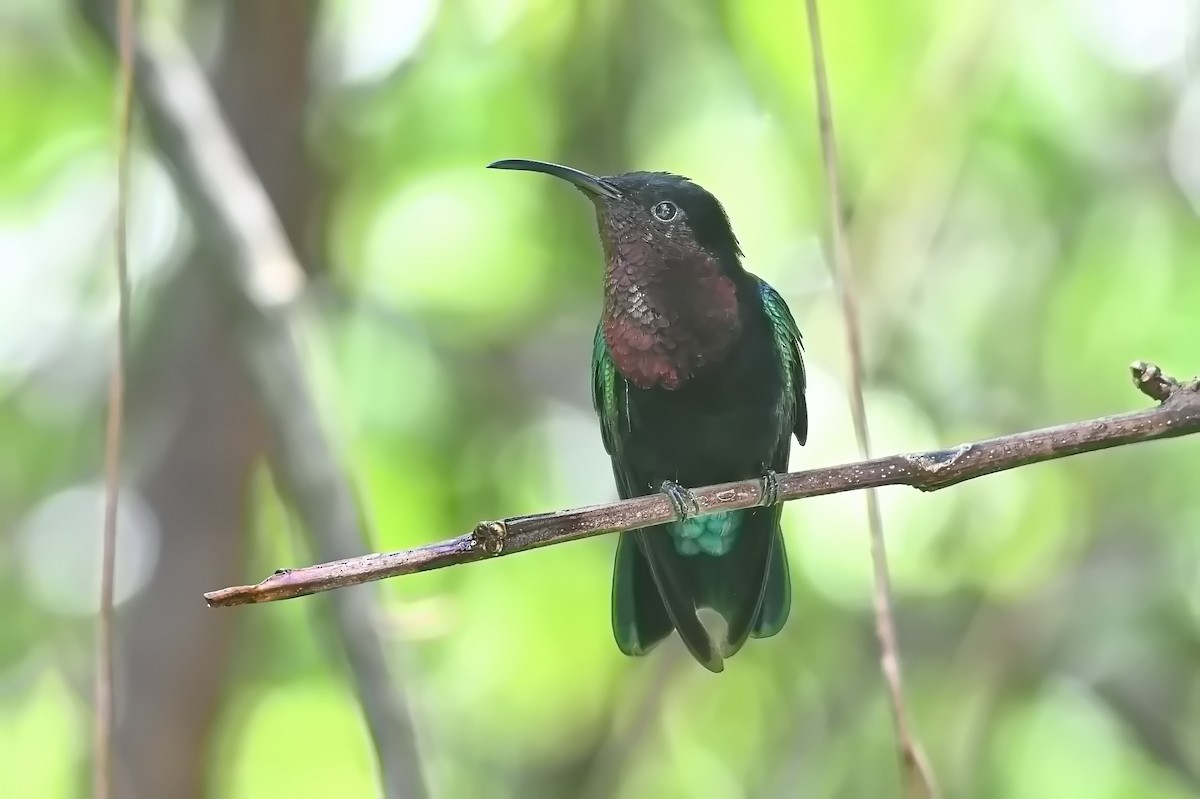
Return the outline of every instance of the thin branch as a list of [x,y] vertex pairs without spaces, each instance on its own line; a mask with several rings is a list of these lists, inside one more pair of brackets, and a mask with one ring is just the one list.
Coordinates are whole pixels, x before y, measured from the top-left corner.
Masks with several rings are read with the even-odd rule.
[[[863,392],[863,360],[860,323],[854,290],[852,267],[844,223],[837,149],[819,19],[817,0],[805,0],[818,108],[818,120],[827,189],[833,252],[834,277],[840,298],[850,365],[850,403],[860,457],[870,460],[871,446]],[[868,516],[874,579],[874,606],[877,636],[881,650],[881,669],[888,688],[907,796],[937,796],[935,779],[908,721],[904,700],[901,661],[892,606],[892,594],[882,516],[876,492],[868,488],[865,493]]]
[[93,796],[97,799],[108,799],[112,794],[112,742],[114,722],[113,629],[115,569],[119,495],[121,446],[124,411],[126,355],[128,343],[130,291],[128,272],[128,214],[130,179],[130,129],[133,88],[133,56],[135,29],[133,0],[117,0],[119,65],[117,84],[117,193],[115,231],[115,266],[118,293],[114,356],[109,382],[105,443],[105,497],[94,697],[95,704],[93,738]]
[[[1119,446],[1200,433],[1200,378],[1183,385],[1161,373],[1158,367],[1139,362],[1131,366],[1135,384],[1144,393],[1162,401],[1153,408],[1000,437],[927,452],[887,456],[866,461],[780,475],[778,502],[891,485],[905,485],[925,491],[934,491],[997,472]],[[594,536],[644,528],[674,520],[673,506],[662,494],[655,494],[614,503],[479,523],[473,531],[448,540],[403,551],[370,554],[297,569],[280,569],[257,585],[231,587],[204,594],[210,606],[232,606],[280,600],[510,554]],[[758,479],[694,489],[700,515],[756,507],[762,500]]]
[[[307,333],[298,302],[305,283],[305,273],[292,250],[274,208],[222,116],[202,70],[186,46],[170,28],[147,20],[135,50],[138,94],[150,134],[168,163],[206,241],[225,251],[216,260],[240,315],[239,324],[248,334],[244,353],[250,378],[268,411],[266,417],[279,452],[272,462],[274,476],[308,531],[319,557],[332,560],[360,550],[368,539],[354,493],[323,427],[316,403],[306,380],[298,346]],[[379,761],[384,795],[392,799],[425,797],[426,789],[408,706],[376,624],[379,613],[374,593],[367,591],[340,592],[330,598],[334,629],[340,638]],[[112,22],[99,0],[79,0],[86,18],[112,43]]]

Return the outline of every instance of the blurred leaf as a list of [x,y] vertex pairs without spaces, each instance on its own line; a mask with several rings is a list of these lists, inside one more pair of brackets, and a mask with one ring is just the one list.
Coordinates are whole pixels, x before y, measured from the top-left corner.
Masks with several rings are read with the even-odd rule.
[[1001,727],[997,761],[992,765],[999,790],[996,796],[1020,798],[1039,796],[1074,799],[1183,799],[1187,794],[1129,749],[1113,721],[1080,687],[1063,685],[1056,687],[1020,708],[1015,708]]
[[248,717],[238,735],[238,746],[224,753],[230,763],[225,787],[220,793],[232,797],[288,796],[297,799],[325,799],[331,796],[371,796],[377,789],[373,757],[364,724],[355,708],[352,695],[343,687],[325,680],[306,680],[275,686],[257,697],[243,697],[242,701],[252,702]]
[[0,794],[7,796],[34,797],[41,799],[67,798],[76,795],[76,772],[83,755],[83,731],[80,727],[81,718],[71,693],[57,674],[47,672],[41,676],[20,705],[0,714]]
[[460,590],[462,625],[446,643],[446,654],[430,665],[428,678],[444,714],[437,724],[452,741],[487,754],[498,763],[512,757],[564,756],[585,746],[605,716],[612,676],[621,657],[612,644],[609,623],[609,575],[592,555],[612,542],[588,541],[470,567],[469,577]]

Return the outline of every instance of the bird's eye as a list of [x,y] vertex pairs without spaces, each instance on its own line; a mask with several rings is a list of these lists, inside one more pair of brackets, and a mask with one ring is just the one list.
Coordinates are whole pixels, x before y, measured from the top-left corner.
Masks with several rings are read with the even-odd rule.
[[653,215],[659,220],[664,222],[668,222],[672,220],[677,216],[678,210],[677,206],[673,203],[668,201],[661,201],[656,204],[652,210]]

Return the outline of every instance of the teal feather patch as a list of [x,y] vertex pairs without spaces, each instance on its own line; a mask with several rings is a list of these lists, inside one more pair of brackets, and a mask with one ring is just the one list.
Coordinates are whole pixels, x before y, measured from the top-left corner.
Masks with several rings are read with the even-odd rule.
[[702,516],[680,522],[671,523],[668,527],[676,551],[682,555],[704,554],[718,556],[728,553],[736,541],[741,528],[742,514],[739,510]]

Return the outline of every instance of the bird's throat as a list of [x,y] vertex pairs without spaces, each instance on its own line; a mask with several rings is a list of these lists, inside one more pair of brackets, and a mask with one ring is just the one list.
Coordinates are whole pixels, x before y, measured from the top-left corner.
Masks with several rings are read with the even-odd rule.
[[723,360],[739,337],[741,328],[736,286],[730,278],[722,274],[715,261],[707,257],[685,263],[663,264],[657,269],[623,259],[610,259],[606,275],[603,333],[615,365],[624,377],[640,388],[678,389],[707,367]]

